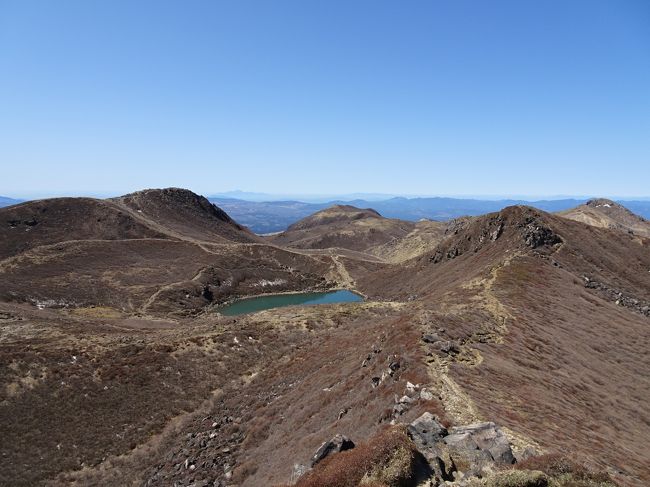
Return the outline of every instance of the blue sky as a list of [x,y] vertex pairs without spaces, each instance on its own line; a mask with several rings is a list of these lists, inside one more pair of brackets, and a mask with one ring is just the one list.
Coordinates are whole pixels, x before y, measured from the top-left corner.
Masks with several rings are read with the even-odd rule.
[[364,192],[445,195],[500,194],[649,196],[650,169],[650,3],[645,0],[533,1],[245,1],[62,1],[0,0],[0,194],[11,196],[70,194],[117,194],[148,187],[182,186],[206,194],[236,189],[274,193],[310,194]]

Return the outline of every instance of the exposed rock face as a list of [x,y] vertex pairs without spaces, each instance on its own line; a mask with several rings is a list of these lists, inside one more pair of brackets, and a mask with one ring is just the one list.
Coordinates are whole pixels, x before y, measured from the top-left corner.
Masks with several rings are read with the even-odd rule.
[[526,225],[523,235],[526,245],[532,248],[535,248],[546,245],[554,245],[562,242],[562,239],[548,227],[535,222],[531,222]]
[[500,212],[491,214],[473,220],[462,220],[454,221],[448,226],[446,234],[450,236],[443,241],[428,259],[435,264],[446,260],[450,260],[468,253],[475,253],[498,241],[507,240],[520,247],[524,246],[530,249],[536,249],[540,247],[552,247],[564,241],[552,227],[552,221],[540,211],[533,208],[521,206],[507,207]]
[[441,424],[437,420],[433,414],[426,412],[414,421],[408,426],[408,432],[415,441],[426,447],[434,445],[448,435],[447,429]]
[[432,414],[427,412],[411,423],[408,427],[408,432],[418,450],[428,462],[430,468],[439,481],[451,480],[458,477],[461,472],[465,477],[472,476],[481,476],[483,472],[497,466],[513,465],[516,461],[507,438],[499,428],[493,422],[478,423],[465,426],[455,427],[448,431]]
[[338,434],[331,439],[322,444],[311,458],[311,468],[315,465],[331,454],[351,449],[355,446],[354,442],[345,436]]

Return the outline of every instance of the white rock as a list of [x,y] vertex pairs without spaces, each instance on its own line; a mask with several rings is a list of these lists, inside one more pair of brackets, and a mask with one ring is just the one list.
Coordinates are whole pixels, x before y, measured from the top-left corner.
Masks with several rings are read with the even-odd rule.
[[422,389],[420,392],[420,398],[423,400],[433,400],[434,398],[434,394],[426,389]]

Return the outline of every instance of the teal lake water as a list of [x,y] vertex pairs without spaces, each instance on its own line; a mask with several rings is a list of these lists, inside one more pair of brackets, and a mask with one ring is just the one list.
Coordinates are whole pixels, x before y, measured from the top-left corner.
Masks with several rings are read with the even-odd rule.
[[312,305],[338,303],[353,302],[359,302],[363,300],[362,297],[348,290],[338,290],[340,291],[322,292],[315,292],[291,294],[282,294],[262,296],[244,299],[237,301],[219,308],[215,311],[227,316],[231,316],[260,311],[272,308],[295,305]]

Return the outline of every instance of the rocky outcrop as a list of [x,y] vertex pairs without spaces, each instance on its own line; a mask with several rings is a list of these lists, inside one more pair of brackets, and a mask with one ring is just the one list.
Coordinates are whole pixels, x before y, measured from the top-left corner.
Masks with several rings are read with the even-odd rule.
[[478,423],[464,426],[455,427],[448,430],[428,411],[411,423],[408,427],[408,433],[419,451],[426,460],[437,482],[448,481],[475,476],[480,477],[496,467],[511,465],[516,462],[508,439],[498,426],[491,422]]
[[523,237],[527,246],[534,249],[543,246],[551,246],[562,242],[562,239],[550,228],[538,222],[533,221],[526,224],[523,230]]
[[449,226],[446,233],[449,237],[440,244],[433,254],[428,257],[429,261],[435,264],[447,260],[451,260],[468,253],[475,253],[489,246],[495,242],[505,239],[520,247],[527,247],[531,249],[546,248],[550,250],[564,241],[560,235],[551,227],[552,221],[542,212],[533,208],[520,206],[506,208],[500,212],[487,215],[471,220],[465,220],[453,221]]

